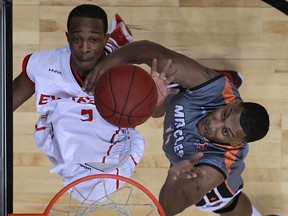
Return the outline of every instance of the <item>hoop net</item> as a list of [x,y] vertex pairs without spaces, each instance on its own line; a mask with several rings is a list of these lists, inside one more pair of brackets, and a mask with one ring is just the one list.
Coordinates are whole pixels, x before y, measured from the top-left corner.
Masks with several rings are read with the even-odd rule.
[[[104,216],[108,216],[119,215],[123,216],[158,215],[165,216],[164,211],[156,198],[150,191],[140,184],[128,178],[111,174],[94,174],[96,175],[87,176],[79,179],[67,185],[55,195],[48,205],[43,214],[9,214],[9,216],[86,216],[91,215]],[[119,189],[115,191],[111,186],[110,182],[114,182],[113,185],[119,185]],[[83,193],[82,188],[86,188]],[[101,186],[101,191],[98,190]],[[87,191],[87,184],[89,189]]]

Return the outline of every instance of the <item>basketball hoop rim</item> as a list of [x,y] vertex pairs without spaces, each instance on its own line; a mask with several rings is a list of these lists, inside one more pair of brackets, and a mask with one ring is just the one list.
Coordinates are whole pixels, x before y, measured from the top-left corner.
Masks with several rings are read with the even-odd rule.
[[53,197],[43,213],[41,214],[8,214],[8,216],[48,216],[50,211],[51,210],[53,206],[61,196],[71,188],[80,183],[88,180],[106,178],[114,179],[123,181],[137,187],[138,188],[144,192],[153,202],[157,207],[159,215],[163,216],[167,216],[166,215],[161,205],[154,195],[145,187],[139,183],[133,180],[126,177],[113,174],[94,174],[92,175],[86,176],[78,179],[70,183],[64,187]]

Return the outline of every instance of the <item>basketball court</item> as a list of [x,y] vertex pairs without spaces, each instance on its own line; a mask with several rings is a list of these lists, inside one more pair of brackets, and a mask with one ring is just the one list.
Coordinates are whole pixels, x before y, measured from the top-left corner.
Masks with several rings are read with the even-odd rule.
[[[250,151],[246,160],[246,168],[243,175],[244,181],[244,191],[250,198],[254,205],[263,215],[274,214],[288,215],[288,84],[288,17],[283,7],[287,6],[287,1],[280,1],[276,6],[273,1],[247,0],[196,1],[182,0],[119,1],[51,0],[13,0],[13,9],[11,0],[0,0],[0,20],[1,36],[0,44],[2,51],[0,55],[0,63],[1,99],[0,104],[1,114],[0,185],[1,189],[0,200],[0,215],[8,215],[8,213],[43,213],[51,200],[63,187],[60,177],[48,172],[52,166],[50,162],[46,157],[33,143],[33,129],[38,116],[35,110],[35,102],[33,97],[12,114],[12,87],[11,82],[21,71],[21,64],[23,59],[28,53],[51,49],[63,46],[67,44],[65,36],[67,16],[71,9],[79,4],[88,3],[98,4],[106,10],[110,19],[116,12],[120,14],[132,31],[135,40],[146,39],[157,42],[169,48],[194,58],[206,66],[217,69],[227,69],[239,71],[244,78],[244,82],[240,89],[240,93],[244,100],[258,102],[267,107],[271,120],[270,131],[265,138],[250,145]],[[137,167],[132,179],[144,186],[157,198],[161,187],[165,179],[169,164],[162,151],[162,119],[150,119],[136,129],[145,137],[146,143],[145,153],[141,162]],[[193,206],[179,215],[184,216],[188,215],[211,216],[216,214],[201,212]],[[140,202],[141,198],[136,195],[136,202]],[[12,31],[13,33],[13,49],[12,46]]]

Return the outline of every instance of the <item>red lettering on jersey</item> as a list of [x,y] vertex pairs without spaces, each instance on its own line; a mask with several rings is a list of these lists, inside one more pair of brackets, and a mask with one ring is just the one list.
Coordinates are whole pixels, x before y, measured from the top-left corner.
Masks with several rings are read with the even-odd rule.
[[79,97],[77,101],[75,102],[80,103],[82,103],[87,104],[87,100],[91,99],[88,97]]
[[92,104],[95,105],[95,100],[91,98],[90,99],[88,102],[88,104]]
[[93,97],[90,97],[86,96],[88,97],[83,97],[75,98],[77,97],[72,97],[72,100],[78,103],[91,104],[95,105],[93,104],[95,104],[94,99]]
[[[95,102],[93,97],[85,96],[87,97],[76,97],[75,96],[71,97],[72,100],[78,103],[85,104],[91,104],[95,105]],[[39,100],[38,104],[41,105],[47,104],[49,101],[61,99],[60,97],[52,96],[54,95],[49,95],[41,94]]]
[[49,95],[41,94],[39,100],[38,104],[41,105],[47,104],[49,101],[53,100],[62,99],[59,97]]

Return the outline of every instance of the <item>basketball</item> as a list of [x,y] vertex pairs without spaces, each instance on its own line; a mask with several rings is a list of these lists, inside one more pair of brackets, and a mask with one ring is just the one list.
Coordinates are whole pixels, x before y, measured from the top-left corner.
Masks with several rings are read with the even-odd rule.
[[154,81],[149,74],[145,70],[138,66],[130,64],[123,65],[119,65],[111,68],[104,72],[97,82],[94,93],[95,104],[98,111],[105,120],[115,126],[127,128],[134,128],[149,119],[156,108],[158,96],[157,93],[157,89]]

